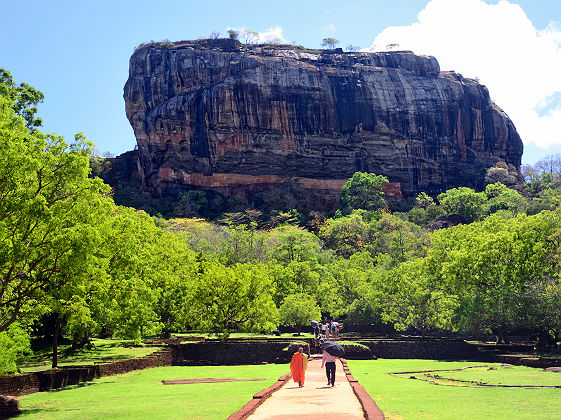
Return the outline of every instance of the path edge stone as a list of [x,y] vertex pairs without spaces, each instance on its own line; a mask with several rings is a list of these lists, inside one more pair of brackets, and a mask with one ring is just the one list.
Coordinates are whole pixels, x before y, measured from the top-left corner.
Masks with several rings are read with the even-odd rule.
[[353,377],[347,365],[346,360],[340,358],[343,368],[343,370],[350,385],[355,395],[359,401],[362,407],[364,414],[365,419],[372,420],[381,420],[385,418],[384,414],[379,408],[371,397],[366,391],[363,386],[359,384],[358,380]]
[[226,419],[230,420],[241,420],[245,419],[255,412],[256,409],[269,397],[276,391],[286,384],[292,377],[292,374],[289,373],[282,376],[278,379],[276,383],[269,387],[257,393],[253,396],[252,400],[245,404],[242,408],[231,415]]

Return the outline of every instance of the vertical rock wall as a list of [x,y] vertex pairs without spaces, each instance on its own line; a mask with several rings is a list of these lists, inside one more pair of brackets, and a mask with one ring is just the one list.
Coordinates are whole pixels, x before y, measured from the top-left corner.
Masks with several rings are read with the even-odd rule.
[[490,100],[486,87],[452,72],[441,72],[436,58],[416,55],[410,52],[356,53],[310,50],[289,46],[245,46],[234,40],[194,40],[164,45],[155,44],[139,48],[130,59],[130,74],[124,90],[127,116],[133,128],[139,146],[140,170],[144,185],[163,194],[178,188],[203,187],[226,192],[244,186],[254,188],[290,180],[313,193],[339,195],[341,183],[358,170],[384,175],[407,194],[421,191],[436,192],[454,186],[479,186],[486,168],[501,160],[519,169],[522,152],[522,142],[512,122],[504,112]]

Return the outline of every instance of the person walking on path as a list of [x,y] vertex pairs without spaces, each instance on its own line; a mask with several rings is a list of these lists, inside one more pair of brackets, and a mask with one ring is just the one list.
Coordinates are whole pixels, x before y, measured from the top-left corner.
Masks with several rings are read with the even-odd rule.
[[305,372],[307,368],[307,356],[303,352],[303,347],[299,347],[298,351],[294,353],[291,360],[290,367],[294,382],[298,383],[300,388],[304,386],[305,378]]
[[327,385],[334,387],[335,380],[336,366],[336,361],[338,357],[333,356],[324,350],[322,357],[322,363],[321,367],[323,368],[325,364],[326,374],[328,381]]

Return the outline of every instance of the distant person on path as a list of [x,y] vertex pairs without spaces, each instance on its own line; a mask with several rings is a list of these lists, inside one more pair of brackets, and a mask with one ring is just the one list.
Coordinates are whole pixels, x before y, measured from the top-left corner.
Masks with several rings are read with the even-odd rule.
[[303,352],[303,347],[299,347],[298,351],[293,355],[291,360],[290,367],[294,382],[298,383],[300,388],[304,386],[305,376],[305,372],[307,368],[307,356]]
[[326,333],[327,325],[326,323],[322,323],[321,328],[322,335],[325,340],[326,338]]
[[338,357],[333,356],[324,350],[322,357],[322,363],[321,368],[325,366],[326,370],[326,374],[328,381],[327,385],[333,387],[335,382],[336,365],[335,363]]

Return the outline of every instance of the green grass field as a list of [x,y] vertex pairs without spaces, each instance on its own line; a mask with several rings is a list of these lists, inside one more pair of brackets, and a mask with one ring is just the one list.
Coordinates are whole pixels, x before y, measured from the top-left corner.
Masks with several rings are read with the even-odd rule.
[[[135,344],[132,340],[116,339],[111,339],[91,338],[92,348],[83,348],[75,351],[71,351],[71,346],[69,341],[62,341],[59,347],[59,367],[96,364],[110,362],[118,360],[143,357],[159,350],[161,348],[147,345]],[[22,364],[21,369],[23,373],[47,370],[51,368],[52,347],[50,342],[35,342],[32,347],[33,351],[33,356],[28,359]],[[236,339],[245,338],[279,338],[273,335],[256,334],[248,333],[234,333],[229,336]],[[310,338],[314,336],[308,333],[304,333],[300,336],[294,337],[292,333],[283,333],[280,338],[289,340],[296,340],[304,338]],[[180,337],[194,337],[217,338],[211,334],[191,333],[178,333],[173,336]]]
[[[455,382],[428,377],[423,373],[390,374],[398,372],[463,368],[469,366],[488,365],[484,368],[466,369],[462,371],[438,372],[430,373],[446,378],[480,382],[497,385],[561,385],[561,373],[544,372],[540,369],[525,367],[516,367],[506,368],[499,364],[471,362],[454,362],[408,359],[381,359],[373,361],[355,360],[348,361],[348,365],[353,375],[370,394],[388,419],[509,419],[561,419],[561,389],[539,388],[496,388],[478,387],[466,382]],[[413,375],[418,379],[410,379]],[[489,367],[496,368],[489,371]]]
[[[20,397],[20,405],[24,413],[18,418],[33,419],[120,419],[124,418],[135,419],[224,419],[242,407],[256,393],[276,382],[279,377],[289,372],[288,364],[248,365],[247,366],[163,367],[130,372],[126,374],[106,377],[86,383],[48,392],[42,392]],[[161,380],[175,380],[188,378],[232,378],[241,379],[266,378],[262,381],[162,385]]]
[[[279,336],[272,334],[246,333],[230,333],[229,338],[239,339],[250,338],[280,338],[284,339],[313,338],[314,334],[302,332],[299,337],[292,333],[283,333]],[[216,335],[212,334],[204,333],[174,333],[173,336],[178,337],[191,337],[216,338]]]
[[[75,351],[71,351],[70,344],[61,344],[59,347],[59,367],[94,364],[126,359],[143,357],[161,349],[158,347],[135,345],[132,340],[107,339],[93,338],[92,341],[93,346],[91,349],[85,348]],[[52,349],[50,343],[41,343],[35,345],[33,349],[34,355],[25,361],[21,368],[21,372],[33,372],[47,370],[51,368]]]

